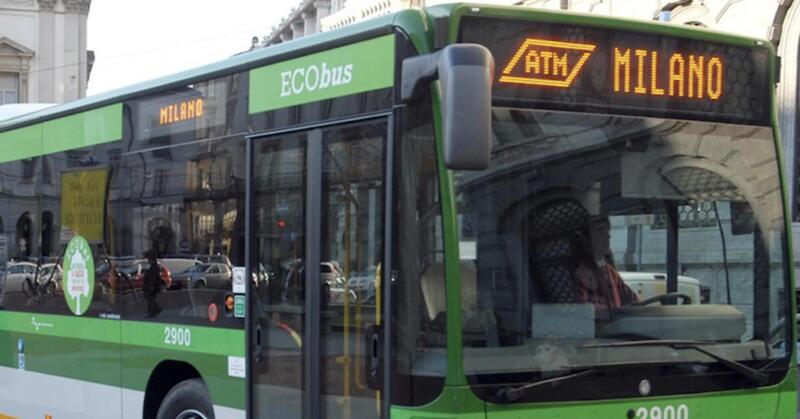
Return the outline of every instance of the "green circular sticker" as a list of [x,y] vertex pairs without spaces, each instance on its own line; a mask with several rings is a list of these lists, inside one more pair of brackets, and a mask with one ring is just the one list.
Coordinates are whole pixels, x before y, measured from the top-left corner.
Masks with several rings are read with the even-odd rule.
[[88,243],[82,236],[75,236],[68,244],[64,256],[64,269],[65,280],[64,295],[67,303],[71,311],[76,315],[81,315],[87,311],[92,300],[95,280],[94,263],[92,252]]

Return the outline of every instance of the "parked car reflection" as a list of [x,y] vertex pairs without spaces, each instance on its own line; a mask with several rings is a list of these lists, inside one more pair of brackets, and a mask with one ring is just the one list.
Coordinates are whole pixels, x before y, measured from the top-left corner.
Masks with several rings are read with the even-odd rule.
[[[102,288],[104,293],[121,293],[125,294],[137,291],[141,291],[143,287],[143,275],[149,266],[149,262],[144,259],[125,259],[113,260],[105,259],[97,262],[96,269],[96,280]],[[171,272],[160,260],[159,265],[163,286],[163,290],[170,288],[173,282]]]
[[364,272],[357,273],[351,276],[348,281],[348,287],[356,293],[359,302],[364,303],[373,303],[375,298],[376,288],[376,267],[372,267]]
[[[329,305],[342,305],[346,302],[351,303],[355,303],[358,297],[354,291],[348,288],[346,278],[343,271],[337,261],[320,262],[320,278],[319,283],[321,294],[321,303],[323,307]],[[305,269],[302,260],[295,260],[287,264],[283,264],[287,266],[287,271],[282,281],[281,300],[285,302],[301,301],[304,290]]]
[[223,263],[203,263],[192,267],[182,272],[175,275],[173,279],[174,287],[186,289],[193,288],[207,288],[231,289],[232,272],[229,266]]
[[6,294],[15,293],[24,293],[27,287],[26,282],[29,281],[33,281],[36,274],[37,266],[35,263],[27,262],[8,262],[5,278],[5,282],[3,285],[3,290]]

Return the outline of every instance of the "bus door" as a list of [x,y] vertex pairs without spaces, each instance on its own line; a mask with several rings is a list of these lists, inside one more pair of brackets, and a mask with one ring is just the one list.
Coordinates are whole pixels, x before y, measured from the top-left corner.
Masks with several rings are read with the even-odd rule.
[[379,331],[382,321],[381,269],[384,252],[384,233],[387,118],[374,118],[365,120],[252,138],[249,145],[248,226],[250,289],[248,297],[249,384],[250,418],[380,418],[382,410],[382,335]]

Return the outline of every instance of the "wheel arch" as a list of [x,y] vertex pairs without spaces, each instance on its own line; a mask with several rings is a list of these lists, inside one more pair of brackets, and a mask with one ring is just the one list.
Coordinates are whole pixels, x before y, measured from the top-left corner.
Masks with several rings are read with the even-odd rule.
[[190,379],[199,378],[205,382],[197,369],[187,362],[172,360],[166,360],[161,362],[155,367],[151,373],[147,383],[143,405],[143,419],[155,419],[160,405],[167,394],[174,386],[183,381]]

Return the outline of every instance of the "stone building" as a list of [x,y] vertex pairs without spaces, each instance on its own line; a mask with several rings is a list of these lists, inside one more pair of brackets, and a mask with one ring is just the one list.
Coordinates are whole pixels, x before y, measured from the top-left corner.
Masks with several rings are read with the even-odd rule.
[[75,100],[86,96],[86,90],[93,59],[92,51],[87,51],[87,21],[91,0],[0,0],[0,105],[14,103],[57,103]]
[[266,46],[276,44],[319,32],[335,29],[363,20],[395,12],[403,9],[423,7],[427,3],[423,0],[302,0],[271,32],[262,39],[261,46]]

